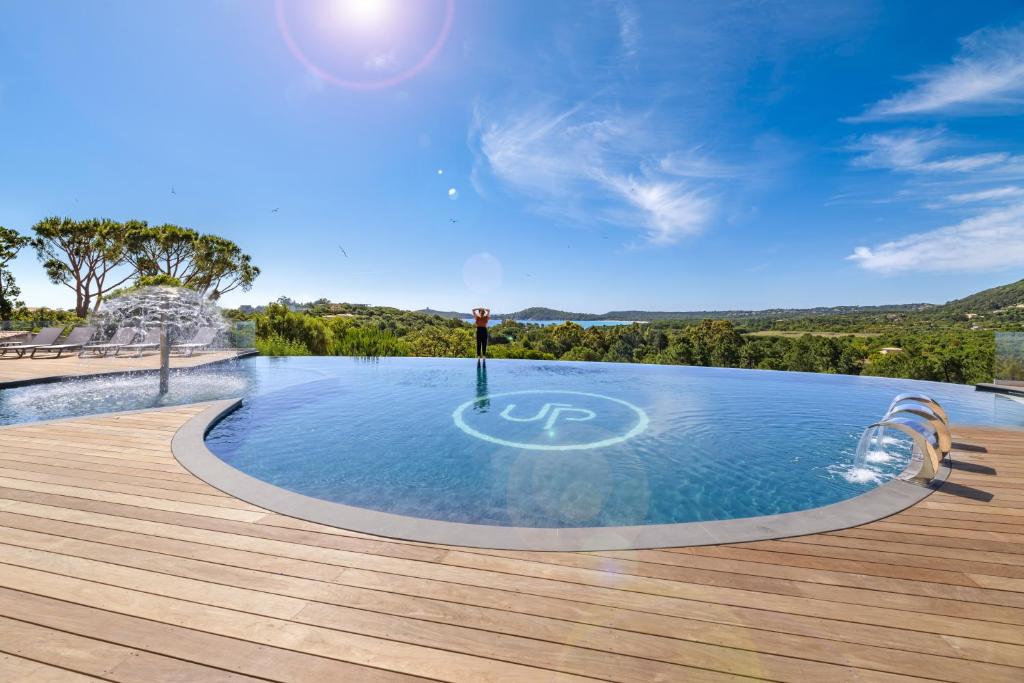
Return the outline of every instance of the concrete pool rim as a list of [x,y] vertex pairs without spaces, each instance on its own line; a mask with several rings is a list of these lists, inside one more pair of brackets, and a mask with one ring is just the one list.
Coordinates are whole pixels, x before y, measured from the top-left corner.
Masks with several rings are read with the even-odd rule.
[[542,551],[593,551],[646,549],[724,544],[777,539],[839,530],[867,524],[903,511],[919,502],[939,488],[951,473],[948,458],[943,460],[938,476],[928,485],[895,478],[863,494],[825,506],[775,515],[697,522],[609,527],[542,528],[471,524],[412,517],[346,505],[289,491],[251,476],[225,463],[207,448],[204,438],[218,422],[242,406],[242,398],[211,402],[208,407],[187,421],[174,435],[170,449],[178,462],[196,477],[227,494],[273,512],[314,523],[388,538],[444,545],[509,550]]

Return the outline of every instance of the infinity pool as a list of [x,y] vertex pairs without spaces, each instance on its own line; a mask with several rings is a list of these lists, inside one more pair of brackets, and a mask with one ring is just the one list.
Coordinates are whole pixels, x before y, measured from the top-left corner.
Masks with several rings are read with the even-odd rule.
[[906,466],[906,452],[895,448],[889,461],[863,463],[853,470],[855,448],[864,428],[882,416],[894,394],[911,391],[929,394],[945,405],[953,423],[1024,427],[1024,405],[964,386],[879,378],[669,366],[491,360],[485,368],[468,359],[261,358],[174,374],[169,396],[157,396],[155,376],[81,379],[0,391],[0,425],[243,396],[243,406],[215,425],[205,445],[226,464],[261,481],[315,499],[419,519],[506,526],[548,528],[628,526],[731,519],[804,510],[852,498],[889,480]]
[[685,367],[565,362],[490,361],[485,368],[465,359],[386,359],[370,362],[343,357],[249,360],[256,381],[242,407],[219,422],[207,435],[206,446],[222,461],[256,479],[311,498],[418,519],[515,527],[612,527],[732,519],[807,510],[857,496],[892,478],[906,466],[906,451],[895,450],[890,460],[868,464],[868,476],[850,477],[857,441],[865,427],[882,416],[893,396],[906,390],[928,393],[945,405],[954,423],[1024,425],[1024,406],[963,386],[861,377]]

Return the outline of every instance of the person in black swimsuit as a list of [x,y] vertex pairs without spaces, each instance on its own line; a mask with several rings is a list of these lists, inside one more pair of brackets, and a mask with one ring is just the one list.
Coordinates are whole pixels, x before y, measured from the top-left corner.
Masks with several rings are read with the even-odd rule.
[[480,307],[472,310],[476,329],[476,340],[477,358],[482,359],[486,358],[486,354],[488,341],[488,331],[487,327],[490,319],[490,310],[486,308]]

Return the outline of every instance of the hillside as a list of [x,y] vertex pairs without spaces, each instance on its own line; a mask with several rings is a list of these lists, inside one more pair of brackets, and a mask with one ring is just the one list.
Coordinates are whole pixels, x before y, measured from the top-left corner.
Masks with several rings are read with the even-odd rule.
[[941,312],[950,314],[987,313],[1011,309],[1024,305],[1024,279],[1019,281],[981,291],[963,298],[951,301],[936,308]]
[[[961,324],[1002,325],[1024,323],[1024,279],[1016,282],[982,291],[944,304],[917,303],[868,306],[846,306],[752,310],[653,311],[643,310],[616,310],[598,314],[567,311],[545,307],[529,307],[516,312],[494,313],[493,318],[522,321],[559,320],[595,321],[603,320],[640,321],[697,321],[708,318],[740,322],[749,329],[786,328],[795,325],[801,329],[815,329],[823,325],[829,325],[838,331],[850,326],[885,325],[910,319],[931,326],[957,321]],[[415,312],[451,319],[468,319],[472,314],[455,311],[444,311],[425,308]]]
[[429,315],[433,315],[447,319],[465,319],[473,316],[469,313],[463,313],[455,311],[451,311],[435,310],[428,307],[427,308],[419,309],[413,312]]
[[512,313],[498,314],[493,317],[523,321],[538,320],[611,320],[634,321],[671,320],[696,320],[708,318],[733,320],[755,318],[796,318],[850,314],[899,313],[927,311],[937,307],[932,304],[917,303],[908,304],[873,306],[851,306],[821,307],[805,309],[725,310],[691,311],[659,311],[629,310],[611,311],[601,314],[590,314],[565,311],[543,307],[533,307]]

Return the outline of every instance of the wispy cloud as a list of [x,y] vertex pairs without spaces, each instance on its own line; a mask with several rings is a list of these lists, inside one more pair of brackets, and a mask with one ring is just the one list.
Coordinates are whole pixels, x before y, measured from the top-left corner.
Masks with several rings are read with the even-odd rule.
[[651,244],[666,245],[704,230],[714,214],[715,200],[706,184],[697,183],[665,169],[673,165],[643,115],[628,116],[583,103],[562,111],[539,108],[485,122],[477,112],[476,138],[481,160],[495,177],[532,200],[538,208],[579,222],[598,221],[640,229]]
[[955,194],[948,196],[950,201],[956,203],[960,203],[987,202],[995,200],[999,200],[1012,199],[1017,197],[1024,196],[1024,188],[1013,186],[994,188],[975,192]]
[[919,169],[926,160],[947,144],[941,130],[918,130],[917,129],[863,135],[847,148],[861,154],[853,159],[853,165],[869,168],[877,168],[902,171]]
[[986,28],[970,34],[960,40],[960,51],[949,64],[925,70],[908,78],[917,84],[910,89],[871,105],[862,115],[848,119],[852,122],[882,119],[888,117],[937,113],[954,114],[963,112],[980,113],[995,111],[1017,110],[1024,107],[1024,26],[1009,28]]
[[740,173],[740,169],[717,160],[704,152],[699,145],[686,151],[673,152],[662,158],[659,162],[659,169],[669,175],[687,178],[710,179],[736,178]]
[[625,2],[619,2],[616,6],[616,14],[619,26],[619,36],[624,55],[628,57],[632,57],[636,56],[640,45],[641,37],[639,26],[639,19],[637,13],[631,5]]
[[1006,152],[990,152],[966,155],[937,156],[939,152],[956,144],[941,128],[927,130],[917,129],[900,130],[861,136],[847,148],[860,154],[851,162],[856,166],[906,172],[934,174],[943,173],[967,173],[983,171],[989,174],[1014,173],[1020,170],[1024,164],[1024,157],[1013,155]]
[[363,65],[365,69],[375,71],[381,71],[392,67],[396,61],[396,54],[393,50],[386,52],[375,52],[368,55],[364,60]]
[[981,271],[1024,266],[1024,202],[1005,207],[992,209],[954,225],[911,235],[873,247],[859,246],[847,258],[866,270],[884,273]]

